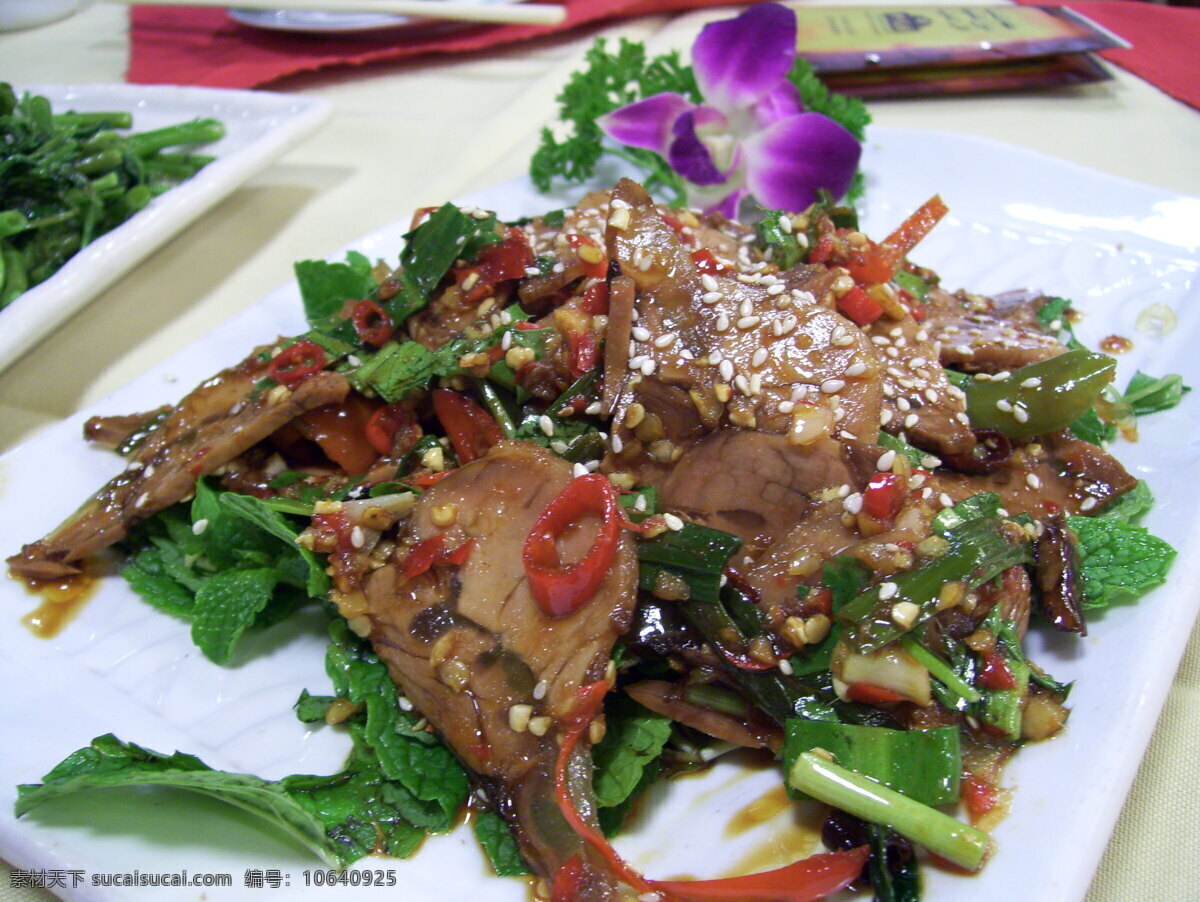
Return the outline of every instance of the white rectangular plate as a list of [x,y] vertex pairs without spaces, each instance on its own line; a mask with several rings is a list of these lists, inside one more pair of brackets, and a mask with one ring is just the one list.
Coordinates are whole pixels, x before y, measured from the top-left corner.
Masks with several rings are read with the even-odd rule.
[[[326,691],[319,619],[299,619],[248,640],[230,669],[214,667],[193,650],[186,627],[145,607],[116,579],[105,582],[74,623],[53,640],[36,640],[17,621],[35,603],[15,581],[1,584],[0,716],[8,726],[0,757],[0,854],[19,868],[73,869],[53,891],[73,901],[166,898],[296,900],[321,866],[308,853],[234,809],[181,793],[103,791],[62,799],[17,822],[11,815],[16,782],[36,782],[51,765],[105,731],[164,752],[179,749],[197,754],[214,767],[277,777],[290,772],[333,772],[347,749],[343,735],[298,724],[289,710],[301,689]],[[1087,315],[1077,331],[1090,346],[1111,333],[1130,337],[1135,348],[1121,358],[1121,385],[1138,367],[1157,374],[1176,372],[1200,386],[1200,296],[1196,250],[1200,243],[1200,200],[1168,194],[999,144],[947,134],[880,129],[872,134],[865,163],[869,176],[866,230],[880,238],[932,193],[940,192],[953,212],[917,251],[918,261],[941,271],[945,285],[992,293],[1025,285],[1072,298]],[[1192,472],[1200,459],[1196,400],[1190,396],[1179,409],[1143,420],[1139,443],[1118,443],[1116,453],[1161,499],[1146,525],[1180,549],[1170,583],[1141,601],[1092,618],[1088,638],[1035,633],[1030,656],[1062,681],[1077,680],[1066,734],[1022,751],[1004,777],[1016,793],[1011,813],[996,832],[997,850],[981,875],[966,879],[926,870],[929,902],[1073,902],[1083,897],[1144,749],[1198,609],[1200,482],[1171,475]],[[112,454],[86,448],[77,436],[86,415],[151,409],[240,357],[256,342],[303,329],[296,288],[291,283],[121,391],[0,459],[0,554],[7,555],[51,528],[122,465]],[[753,860],[761,870],[810,851],[810,825],[789,811],[748,832],[727,829],[735,814],[779,785],[778,773],[724,761],[704,775],[657,787],[637,831],[619,846],[652,877],[725,875]],[[409,861],[370,860],[359,867],[395,871],[399,885],[381,891],[411,902],[525,902],[526,885],[490,876],[467,829],[430,841]],[[94,875],[176,872],[229,874],[232,886],[168,890],[94,886]],[[470,199],[515,217],[559,206],[518,181]],[[1154,302],[1174,308],[1179,327],[1162,337],[1136,331],[1138,314]],[[355,242],[366,255],[395,260],[404,222]],[[247,869],[280,870],[279,888],[245,887]],[[321,887],[324,899],[360,900],[371,891],[361,886]]]
[[95,84],[78,86],[17,85],[14,89],[47,96],[54,112],[127,111],[133,113],[133,131],[145,131],[201,117],[217,118],[226,126],[226,137],[199,150],[217,158],[191,179],[161,195],[125,223],[94,241],[71,258],[55,275],[31,289],[0,312],[0,371],[12,363],[53,329],[152,252],[328,118],[331,106],[323,99],[273,93],[170,86],[141,86],[118,84]]

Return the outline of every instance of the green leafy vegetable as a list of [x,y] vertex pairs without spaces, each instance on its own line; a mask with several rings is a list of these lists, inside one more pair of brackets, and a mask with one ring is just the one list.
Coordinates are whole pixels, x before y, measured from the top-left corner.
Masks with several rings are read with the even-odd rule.
[[369,297],[377,287],[370,261],[361,253],[353,251],[348,253],[345,262],[339,263],[313,260],[299,261],[293,265],[307,321],[315,328],[327,327],[342,309],[347,300],[359,300]]
[[342,773],[329,777],[294,776],[271,782],[254,776],[215,771],[194,756],[178,752],[167,756],[121,740],[108,733],[63,760],[44,777],[42,783],[19,785],[15,813],[20,817],[55,798],[89,789],[128,786],[162,786],[196,792],[239,807],[271,823],[308,846],[331,863],[342,867],[377,849],[399,857],[412,854],[424,833],[402,819],[381,791],[380,774],[365,755],[355,753]]
[[690,599],[709,602],[716,601],[719,595],[722,572],[729,558],[741,545],[741,540],[723,531],[686,522],[681,530],[669,530],[653,538],[638,541],[639,581],[642,588],[649,591],[654,590],[661,571],[667,571],[683,580],[687,585]]
[[1142,527],[1131,524],[1117,516],[1101,517],[1068,517],[1067,524],[1078,540],[1084,608],[1100,608],[1133,600],[1163,583],[1176,552],[1169,544]]
[[201,119],[131,136],[117,132],[132,127],[130,113],[53,113],[48,98],[27,93],[18,98],[9,84],[0,82],[0,309],[57,272],[76,252],[129,219],[157,195],[187,179],[212,160],[208,157],[183,153],[162,154],[163,149],[211,143],[224,136],[224,127],[214,119]]
[[958,728],[948,727],[926,730],[901,730],[792,718],[786,724],[783,757],[788,766],[802,753],[820,748],[829,753],[843,766],[870,777],[923,804],[935,806],[957,802],[962,764]]
[[672,728],[670,719],[645,708],[625,695],[617,695],[605,705],[606,731],[603,739],[593,747],[594,778],[593,783],[597,805],[601,808],[609,808],[621,805],[631,798],[642,782],[646,771],[652,769],[656,776],[658,769],[658,762],[664,747],[670,737]]
[[1184,395],[1192,389],[1183,383],[1182,376],[1173,374],[1158,378],[1152,377],[1138,371],[1131,380],[1123,396],[1124,401],[1129,404],[1136,417],[1173,408],[1180,403]]
[[520,854],[517,843],[508,825],[501,816],[491,811],[483,811],[475,814],[473,821],[473,831],[498,876],[505,877],[520,876],[531,873]]

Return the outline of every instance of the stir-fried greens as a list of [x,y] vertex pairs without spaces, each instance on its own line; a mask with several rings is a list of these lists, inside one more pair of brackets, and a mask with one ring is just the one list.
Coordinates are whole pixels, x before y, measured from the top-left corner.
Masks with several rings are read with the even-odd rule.
[[[344,263],[304,262],[296,268],[310,331],[261,347],[166,410],[90,421],[87,434],[127,456],[128,468],[54,532],[8,559],[12,573],[32,579],[70,577],[86,557],[116,542],[126,551],[125,578],[152,605],[191,622],[193,640],[213,662],[227,663],[240,637],[315,604],[329,613],[328,687],[308,687],[295,706],[301,721],[345,725],[355,747],[341,773],[270,780],[214,771],[188,754],[162,755],[104,735],[19,792],[18,814],[81,787],[164,784],[217,796],[268,818],[340,866],[377,851],[404,857],[472,805],[476,833],[501,876],[532,871],[555,902],[619,899],[817,899],[859,880],[883,900],[919,899],[918,849],[971,871],[982,867],[1001,805],[1000,770],[1019,746],[1063,729],[1068,689],[1026,656],[1022,640],[1032,621],[1084,636],[1088,611],[1133,599],[1162,582],[1175,552],[1135,522],[1151,506],[1150,492],[1101,446],[1136,416],[1175,404],[1186,390],[1177,378],[1137,376],[1124,394],[1113,389],[1113,359],[1084,349],[1063,327],[1066,301],[1023,293],[994,298],[949,291],[908,256],[946,211],[935,197],[879,243],[858,231],[852,211],[823,201],[802,214],[767,213],[757,227],[658,205],[627,179],[570,209],[515,223],[452,205],[420,212],[395,269],[352,253]],[[823,836],[830,851],[773,872],[721,881],[662,881],[637,873],[609,844],[648,787],[739,747],[777,758],[790,792],[831,805]]]
[[193,176],[213,158],[191,152],[192,148],[219,140],[225,134],[224,126],[214,119],[199,119],[132,135],[133,115],[128,112],[54,112],[47,97],[28,93],[18,96],[9,84],[0,82],[0,309],[56,273],[79,250],[126,221],[158,195]]

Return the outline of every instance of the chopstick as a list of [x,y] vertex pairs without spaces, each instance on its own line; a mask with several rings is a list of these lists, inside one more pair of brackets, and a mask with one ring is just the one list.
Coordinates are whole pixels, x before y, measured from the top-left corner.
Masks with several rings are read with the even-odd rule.
[[393,14],[425,18],[473,22],[540,25],[559,25],[567,18],[564,6],[532,3],[486,3],[475,0],[105,0],[125,5],[182,6],[285,10],[304,10],[332,12]]

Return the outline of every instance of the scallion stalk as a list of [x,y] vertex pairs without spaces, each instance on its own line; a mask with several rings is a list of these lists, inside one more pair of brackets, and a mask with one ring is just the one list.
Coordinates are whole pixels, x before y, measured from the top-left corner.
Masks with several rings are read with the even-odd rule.
[[957,820],[935,809],[915,801],[873,780],[830,761],[813,752],[805,752],[798,756],[789,771],[788,782],[794,788],[812,797],[864,820],[891,828],[937,855],[971,871],[979,868],[989,847],[989,837],[985,832]]

